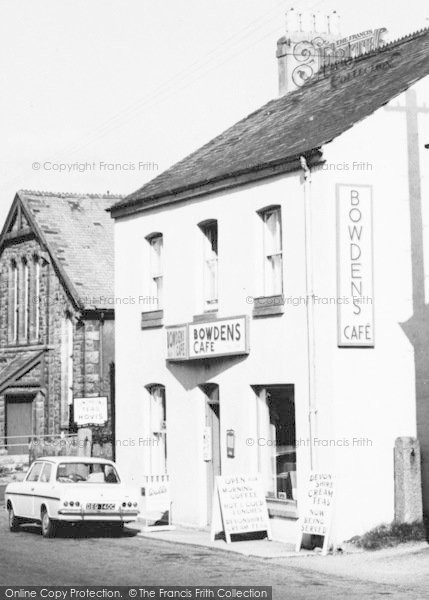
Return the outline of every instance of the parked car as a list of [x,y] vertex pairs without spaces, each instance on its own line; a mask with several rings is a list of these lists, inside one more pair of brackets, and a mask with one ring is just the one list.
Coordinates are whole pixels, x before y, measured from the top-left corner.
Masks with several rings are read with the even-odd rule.
[[15,532],[20,524],[28,522],[40,522],[43,537],[53,537],[59,524],[66,522],[73,523],[101,523],[121,529],[125,524],[136,520],[139,513],[138,500],[138,492],[126,487],[121,481],[115,464],[111,461],[99,458],[77,457],[60,457],[42,457],[33,463],[23,481],[10,483],[5,490],[5,506],[8,513],[10,530]]

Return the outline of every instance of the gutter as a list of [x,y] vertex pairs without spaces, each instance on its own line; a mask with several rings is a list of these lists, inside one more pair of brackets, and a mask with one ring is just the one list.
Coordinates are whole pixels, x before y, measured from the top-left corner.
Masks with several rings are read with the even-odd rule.
[[[132,193],[126,201],[113,206],[107,209],[113,219],[118,219],[155,208],[165,206],[224,191],[291,172],[300,171],[300,156],[296,155],[272,163],[252,167],[235,173],[225,174],[209,180],[203,181],[142,198],[134,198]],[[305,153],[307,159],[311,166],[323,164],[322,153],[318,147]]]

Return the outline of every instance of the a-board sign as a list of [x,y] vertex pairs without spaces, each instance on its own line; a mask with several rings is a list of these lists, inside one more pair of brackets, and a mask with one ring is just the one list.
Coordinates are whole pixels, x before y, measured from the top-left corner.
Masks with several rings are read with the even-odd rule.
[[107,397],[88,397],[84,398],[74,398],[74,418],[76,425],[80,426],[95,425],[102,425],[106,423],[108,418],[107,411]]
[[149,531],[165,530],[174,528],[171,523],[171,493],[169,477],[166,473],[158,475],[146,475],[143,479],[144,486],[141,491],[144,498],[141,507],[141,517],[145,523],[144,530]]
[[213,541],[217,532],[223,531],[227,542],[231,543],[231,535],[263,531],[267,532],[267,537],[271,541],[271,531],[266,500],[260,479],[257,475],[236,475],[232,476],[216,476],[213,506],[211,537]]
[[326,554],[328,550],[329,538],[333,511],[334,493],[334,481],[332,473],[316,472],[312,471],[310,475],[305,490],[305,496],[303,505],[303,509],[300,513],[298,541],[297,542],[296,551],[299,552],[302,544],[303,535],[315,535],[324,537],[323,550],[323,554]]

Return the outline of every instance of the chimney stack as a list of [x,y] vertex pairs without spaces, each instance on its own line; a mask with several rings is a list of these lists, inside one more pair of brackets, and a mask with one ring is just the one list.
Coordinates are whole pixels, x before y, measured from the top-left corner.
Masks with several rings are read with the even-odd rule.
[[279,96],[284,95],[300,87],[318,71],[321,65],[321,57],[319,49],[326,44],[332,43],[340,39],[340,18],[335,11],[327,15],[319,13],[299,13],[292,8],[286,12],[286,34],[277,42],[277,54],[279,73]]

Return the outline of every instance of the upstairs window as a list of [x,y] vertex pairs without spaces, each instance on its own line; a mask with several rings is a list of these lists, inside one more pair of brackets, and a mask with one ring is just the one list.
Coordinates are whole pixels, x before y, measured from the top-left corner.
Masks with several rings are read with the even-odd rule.
[[30,272],[28,263],[26,259],[23,259],[22,263],[23,275],[23,304],[22,327],[22,335],[24,341],[28,341],[29,333],[30,309]]
[[10,312],[11,322],[11,326],[10,330],[11,340],[12,343],[17,343],[18,339],[19,311],[19,276],[17,264],[15,261],[12,261],[11,268],[11,296],[10,294],[11,302]]
[[203,234],[203,264],[204,272],[203,276],[204,294],[204,304],[206,310],[212,310],[217,309],[218,303],[218,224],[216,220],[212,220],[200,224],[199,226]]
[[163,304],[163,235],[158,233],[152,235],[147,238],[150,246],[150,262],[151,284],[151,293],[154,298],[156,298],[158,309],[161,309]]
[[281,211],[280,207],[276,206],[265,209],[259,213],[263,221],[264,231],[264,292],[265,296],[281,295],[283,292],[283,265],[282,242]]
[[33,310],[34,318],[34,322],[32,332],[34,342],[39,342],[40,322],[40,262],[38,256],[34,256],[33,259],[34,285]]

